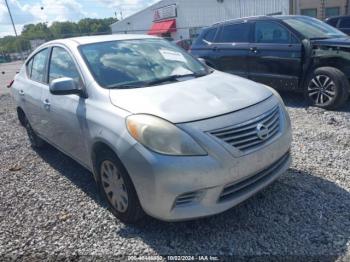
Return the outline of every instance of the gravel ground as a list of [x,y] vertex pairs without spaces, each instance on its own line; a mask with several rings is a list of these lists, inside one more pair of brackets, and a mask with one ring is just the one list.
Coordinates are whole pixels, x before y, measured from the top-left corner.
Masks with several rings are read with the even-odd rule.
[[164,223],[148,217],[138,226],[125,225],[113,217],[99,197],[91,174],[72,160],[53,148],[38,151],[34,151],[30,146],[24,129],[18,124],[12,100],[9,95],[0,96],[0,258],[23,258],[33,254],[53,257],[66,256],[73,258],[104,258],[121,255],[204,255],[221,255],[252,256],[275,255],[277,259],[309,260],[310,256],[330,261],[350,261],[350,122],[350,104],[338,112],[329,112],[315,108],[306,108],[298,95],[284,94],[292,120],[294,129],[293,155],[294,162],[289,171],[271,186],[242,204],[220,215],[195,221],[176,223]]
[[9,93],[9,89],[5,87],[10,83],[10,81],[14,79],[13,78],[17,71],[18,72],[19,71],[22,64],[22,61],[14,61],[16,62],[6,63],[0,63],[0,95],[7,94]]

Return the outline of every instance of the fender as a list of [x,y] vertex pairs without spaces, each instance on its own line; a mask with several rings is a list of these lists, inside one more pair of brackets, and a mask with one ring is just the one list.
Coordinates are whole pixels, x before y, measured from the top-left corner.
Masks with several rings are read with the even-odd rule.
[[303,52],[303,61],[302,74],[299,85],[300,90],[303,90],[304,85],[309,73],[317,68],[324,67],[333,67],[338,69],[344,73],[349,79],[350,73],[350,46],[341,46],[329,44],[321,44],[316,41],[311,41],[307,39],[302,40]]

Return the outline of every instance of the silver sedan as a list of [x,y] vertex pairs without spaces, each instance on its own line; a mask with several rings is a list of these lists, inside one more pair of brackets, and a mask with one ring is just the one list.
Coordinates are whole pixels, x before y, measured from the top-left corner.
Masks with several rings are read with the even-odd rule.
[[290,166],[291,126],[289,116],[279,95],[269,87],[232,75],[213,70],[174,45],[160,38],[140,35],[110,35],[108,36],[84,37],[52,41],[43,45],[30,55],[12,84],[12,94],[16,102],[19,120],[26,128],[33,147],[41,147],[49,143],[71,157],[92,172],[96,181],[114,214],[124,222],[136,222],[146,213],[161,220],[172,221],[192,219],[220,213],[238,204],[270,184]]

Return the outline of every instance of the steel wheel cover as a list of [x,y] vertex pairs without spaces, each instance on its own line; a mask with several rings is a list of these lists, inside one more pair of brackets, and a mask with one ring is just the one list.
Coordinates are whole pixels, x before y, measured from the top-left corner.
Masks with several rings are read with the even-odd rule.
[[329,76],[323,75],[317,75],[309,82],[308,89],[308,95],[311,100],[316,104],[314,105],[324,105],[328,104],[334,100],[336,94],[335,90],[336,86],[334,82]]
[[127,211],[128,203],[128,195],[124,181],[118,170],[116,165],[112,162],[108,160],[102,162],[101,167],[101,180],[102,186],[107,197],[110,202],[117,211],[122,213]]

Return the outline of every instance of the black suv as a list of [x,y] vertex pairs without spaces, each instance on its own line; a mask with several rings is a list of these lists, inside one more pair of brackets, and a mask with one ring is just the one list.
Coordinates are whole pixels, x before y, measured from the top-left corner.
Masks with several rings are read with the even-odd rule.
[[310,102],[317,106],[328,109],[333,109],[342,105],[347,101],[350,90],[349,84],[350,72],[350,38],[345,34],[323,22],[314,18],[303,16],[274,16],[270,17],[255,17],[238,19],[215,24],[203,30],[192,47],[191,54],[204,59],[208,65],[216,69],[245,77],[280,90],[288,90],[303,91]]
[[336,28],[337,28],[341,31],[349,35],[350,35],[350,16],[337,16],[335,17],[331,17],[326,19],[325,22],[331,25]]

